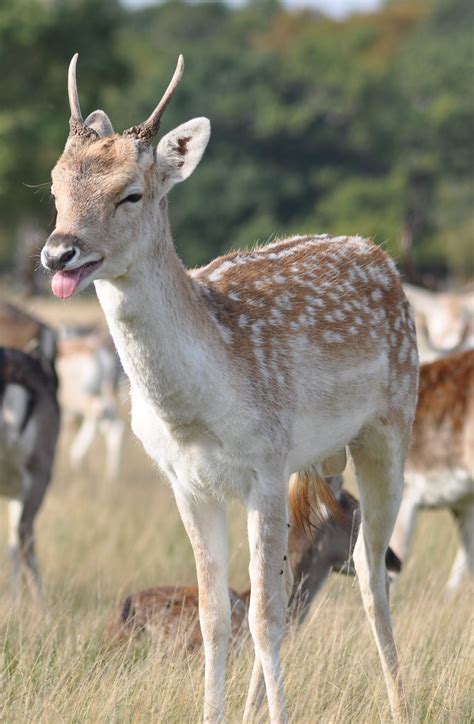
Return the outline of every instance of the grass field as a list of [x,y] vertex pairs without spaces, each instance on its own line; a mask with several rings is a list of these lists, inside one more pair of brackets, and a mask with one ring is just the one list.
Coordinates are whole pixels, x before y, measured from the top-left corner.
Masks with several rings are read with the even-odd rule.
[[[157,640],[111,646],[107,642],[107,628],[123,595],[152,585],[194,583],[194,561],[169,490],[131,435],[127,436],[122,477],[116,484],[107,483],[103,475],[103,450],[98,441],[81,473],[71,473],[65,455],[69,438],[67,433],[62,435],[54,479],[37,523],[38,548],[45,587],[44,610],[36,609],[26,594],[20,606],[12,611],[8,594],[8,563],[6,553],[6,505],[0,499],[0,722],[114,722],[198,722],[201,717],[203,669],[200,653],[186,654],[179,634],[174,641]],[[412,555],[402,575],[392,606],[398,644],[414,722],[468,722],[473,721],[472,588],[467,582],[454,599],[444,600],[443,589],[456,547],[455,527],[446,512],[421,514]],[[287,696],[292,722],[358,723],[390,721],[382,675],[355,581],[334,574],[320,597],[303,629],[291,629],[283,650]],[[228,677],[228,722],[241,719],[251,664],[251,646],[247,644],[230,653]],[[231,585],[238,590],[247,586],[247,548],[244,516],[237,506],[230,511],[232,526]],[[93,299],[69,305],[41,301],[33,307],[46,318],[87,322],[101,318]]]

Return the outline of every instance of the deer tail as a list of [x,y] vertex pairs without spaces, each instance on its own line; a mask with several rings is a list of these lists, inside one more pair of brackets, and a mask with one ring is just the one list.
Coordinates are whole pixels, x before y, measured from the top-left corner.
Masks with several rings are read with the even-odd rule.
[[309,534],[311,529],[317,527],[330,519],[338,522],[342,519],[344,512],[331,489],[327,478],[323,477],[314,469],[310,469],[293,474],[290,479],[289,488],[289,504],[292,520],[294,525]]

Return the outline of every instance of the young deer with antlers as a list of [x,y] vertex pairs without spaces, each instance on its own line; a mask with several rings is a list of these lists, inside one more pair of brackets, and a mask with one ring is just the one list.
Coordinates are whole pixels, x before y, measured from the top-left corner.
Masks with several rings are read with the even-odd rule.
[[83,122],[78,101],[75,55],[69,70],[70,134],[64,151],[52,173],[52,191],[56,199],[57,223],[42,252],[43,265],[53,272],[52,292],[65,299],[93,281],[131,387],[133,429],[149,454],[168,475],[196,560],[205,661],[205,721],[216,722],[224,719],[226,650],[230,627],[226,501],[237,497],[248,510],[251,593],[249,623],[256,653],[245,717],[253,716],[262,669],[272,722],[287,721],[279,653],[292,578],[287,559],[288,519],[288,479],[301,472],[304,487],[316,465],[324,460],[333,473],[348,444],[355,464],[361,501],[362,524],[354,554],[364,605],[376,639],[394,716],[407,716],[388,604],[385,555],[402,492],[404,463],[415,409],[418,367],[414,324],[393,262],[377,246],[359,237],[295,236],[249,252],[230,254],[189,273],[178,259],[171,236],[166,195],[175,184],[184,180],[195,170],[210,137],[210,121],[201,117],[180,125],[151,147],[163,113],[177,86],[183,70],[182,56],[166,93],[147,121],[118,135],[104,112],[96,111]]

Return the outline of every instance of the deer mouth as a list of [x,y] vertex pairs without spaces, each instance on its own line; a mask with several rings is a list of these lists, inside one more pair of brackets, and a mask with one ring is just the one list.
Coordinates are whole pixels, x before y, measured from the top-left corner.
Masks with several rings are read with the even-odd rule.
[[51,284],[53,294],[57,297],[64,299],[70,298],[76,291],[80,283],[88,277],[101,266],[103,259],[89,262],[73,269],[59,271],[54,274]]

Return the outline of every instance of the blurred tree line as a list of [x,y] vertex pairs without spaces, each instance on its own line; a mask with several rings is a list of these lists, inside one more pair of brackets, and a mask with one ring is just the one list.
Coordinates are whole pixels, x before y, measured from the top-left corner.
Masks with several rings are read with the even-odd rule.
[[144,119],[156,104],[173,71],[179,51],[184,53],[186,66],[182,84],[163,120],[162,133],[190,118],[204,114],[211,119],[213,132],[204,160],[192,178],[172,192],[171,215],[178,248],[187,265],[201,264],[232,247],[249,245],[287,233],[325,232],[365,234],[384,244],[407,270],[465,279],[474,271],[472,174],[473,164],[473,36],[474,4],[469,0],[394,0],[372,15],[355,15],[343,22],[331,21],[315,11],[287,12],[277,0],[250,0],[244,8],[233,9],[222,2],[191,4],[177,0],[137,10],[126,9],[116,0],[4,0],[0,6],[0,265],[11,264],[20,227],[27,222],[46,236],[55,218],[49,196],[49,171],[63,147],[68,130],[67,65],[74,51],[79,51],[79,88],[84,116],[99,106],[108,112],[118,132]]

